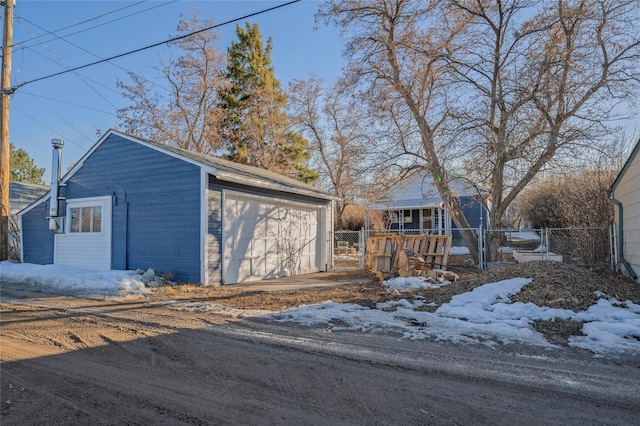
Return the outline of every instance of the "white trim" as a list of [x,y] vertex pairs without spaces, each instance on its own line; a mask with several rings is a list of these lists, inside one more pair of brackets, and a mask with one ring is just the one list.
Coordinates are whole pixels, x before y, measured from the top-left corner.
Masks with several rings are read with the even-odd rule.
[[19,220],[20,248],[20,262],[24,264],[24,241],[23,230],[22,215],[18,215]]
[[44,202],[48,199],[49,199],[51,194],[49,190],[48,192],[42,195],[39,199],[35,200],[29,205],[17,213],[18,216],[22,217],[22,215],[27,213],[37,206],[38,205]]
[[139,144],[154,150],[194,165],[202,169],[206,170],[210,173],[215,175],[216,169],[196,161],[172,152],[168,150],[164,150],[154,145],[147,143],[143,140],[111,128],[86,152],[60,180],[61,183],[65,183],[84,165],[84,161],[111,135],[115,135],[124,138],[131,142]]
[[201,201],[200,218],[200,274],[201,284],[205,285],[209,284],[207,244],[208,224],[208,179],[209,173],[202,169],[201,170],[201,181],[200,179],[201,190],[200,203]]
[[218,171],[214,174],[217,179],[229,182],[233,182],[243,184],[249,186],[282,191],[289,193],[307,196],[328,201],[337,198],[335,196],[327,194],[321,194],[310,189],[299,188],[283,183],[266,181],[255,177],[250,177],[231,172]]
[[[326,241],[332,234],[327,232],[327,212],[325,208],[322,208],[318,210],[317,219],[318,225],[317,234],[316,263],[317,271],[327,271],[329,267],[328,254],[326,248]],[[333,246],[332,242],[331,246]]]
[[[54,243],[53,264],[72,265],[74,267],[74,262],[61,261],[60,256],[60,246],[63,242],[67,245],[74,247],[91,240],[98,241],[105,244],[101,260],[98,264],[83,264],[79,262],[75,266],[84,267],[88,269],[110,270],[112,267],[112,208],[113,198],[110,194],[109,196],[93,197],[70,199],[66,200],[66,207],[65,212],[66,216],[64,233],[54,234]],[[71,227],[70,212],[72,208],[99,206],[101,207],[101,228],[100,232],[80,232],[74,233],[70,232]]]
[[225,222],[225,215],[226,191],[223,189],[221,192],[220,220],[221,231],[220,258],[220,284],[223,285],[225,284],[224,276],[225,272],[225,250],[226,244],[225,244],[227,236],[225,230],[226,227]]
[[[307,189],[289,185],[285,183],[267,181],[258,177],[249,177],[245,176],[241,173],[227,172],[220,171],[215,167],[159,147],[144,140],[122,132],[115,129],[109,129],[65,175],[61,179],[61,183],[65,183],[83,166],[84,162],[109,136],[114,135],[121,137],[131,142],[136,143],[172,157],[196,166],[219,179],[224,181],[241,183],[258,188],[274,189],[289,193],[303,195],[323,200],[337,199],[336,196],[326,193],[318,192],[311,188]],[[215,161],[215,156],[211,158]]]

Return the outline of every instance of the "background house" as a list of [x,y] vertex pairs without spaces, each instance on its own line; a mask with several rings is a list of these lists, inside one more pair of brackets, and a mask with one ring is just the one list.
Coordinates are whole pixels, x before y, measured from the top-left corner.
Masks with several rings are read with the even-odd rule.
[[[383,212],[387,229],[407,233],[423,233],[449,235],[459,238],[455,225],[436,188],[429,174],[425,172],[413,174],[394,185],[369,208]],[[487,212],[476,190],[459,179],[450,179],[450,188],[459,196],[462,208],[472,228],[476,228],[481,225],[486,226],[488,218]]]
[[20,255],[20,230],[18,213],[25,208],[48,192],[49,186],[45,185],[20,182],[10,182],[9,187],[9,207],[10,211],[9,230],[9,257],[12,259],[19,259]]
[[608,192],[610,200],[615,204],[616,208],[615,220],[618,238],[617,251],[621,262],[630,276],[637,279],[640,272],[640,158],[638,154],[640,150],[640,141],[639,139],[631,154]]
[[[54,177],[51,193],[21,212],[22,232],[22,261],[27,263],[70,265],[95,270],[153,268],[160,274],[169,273],[178,281],[212,284],[233,283],[328,270],[332,265],[331,233],[333,196],[326,192],[268,171],[238,164],[110,130],[104,135],[56,185]],[[51,199],[59,198],[58,214]]]
[[26,183],[22,182],[15,182],[11,181],[9,187],[9,206],[11,215],[16,215],[21,210],[25,208],[48,192],[50,186],[46,185]]

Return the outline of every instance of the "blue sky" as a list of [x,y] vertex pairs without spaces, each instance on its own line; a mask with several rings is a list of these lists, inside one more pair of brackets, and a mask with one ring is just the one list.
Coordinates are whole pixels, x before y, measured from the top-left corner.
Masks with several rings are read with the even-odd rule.
[[[136,1],[51,1],[17,0],[15,11],[12,85],[18,84],[159,42],[174,36],[181,13],[189,14],[190,4],[198,11],[201,20],[212,19],[220,23],[281,4],[287,1],[184,1],[158,0]],[[50,183],[51,138],[64,139],[63,166],[64,171],[78,160],[97,141],[96,128],[103,132],[118,125],[116,110],[129,105],[116,86],[117,78],[127,81],[126,69],[148,77],[156,76],[150,67],[158,64],[159,55],[168,55],[171,51],[165,45],[71,73],[24,85],[11,97],[10,140],[17,147],[26,150],[39,167],[46,167],[45,180]],[[320,1],[306,0],[254,17],[248,21],[258,24],[265,39],[270,36],[273,41],[272,59],[276,74],[285,89],[292,79],[307,78],[312,72],[330,82],[341,74],[341,44],[336,30],[322,25],[316,30],[314,16]],[[235,37],[235,23],[217,29],[222,38],[220,46],[224,51]]]

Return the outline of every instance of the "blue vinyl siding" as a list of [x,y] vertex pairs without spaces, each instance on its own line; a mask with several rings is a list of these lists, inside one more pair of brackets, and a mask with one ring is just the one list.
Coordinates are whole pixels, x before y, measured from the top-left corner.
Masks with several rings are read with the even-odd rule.
[[472,229],[480,227],[481,221],[480,217],[482,213],[482,226],[486,229],[488,220],[487,211],[483,207],[482,202],[476,197],[464,196],[460,197],[460,201],[462,209]]
[[200,167],[115,135],[111,135],[90,155],[62,189],[62,195],[69,199],[103,196],[109,195],[113,197],[112,211],[112,269],[145,269],[152,267],[158,274],[171,273],[174,279],[183,282],[200,282]]
[[[227,189],[269,197],[279,198],[327,207],[332,203],[321,194],[317,197],[298,194],[218,180],[213,176],[209,176],[207,188],[201,188],[202,171],[200,166],[189,161],[200,163],[201,159],[188,153],[175,152],[175,156],[162,152],[155,142],[135,141],[113,132],[100,142],[73,170],[60,189],[60,196],[67,200],[110,196],[111,206],[111,218],[111,269],[153,269],[160,274],[172,274],[175,281],[200,283],[203,268],[209,275],[208,283],[220,282],[222,278],[222,190]],[[48,230],[48,202],[44,202],[23,215],[24,229],[24,261],[32,263],[51,264],[54,258],[54,232]],[[60,201],[59,216],[66,216],[66,202]],[[206,210],[208,216],[204,224],[202,214]],[[218,167],[203,161],[205,167]],[[203,253],[206,253],[207,263],[203,265]],[[207,246],[201,247],[204,236]]]
[[48,222],[46,218],[49,214],[49,201],[47,200],[39,203],[26,213],[22,215],[22,228],[23,260],[25,263],[42,264],[53,264],[54,239],[54,233],[48,229]]

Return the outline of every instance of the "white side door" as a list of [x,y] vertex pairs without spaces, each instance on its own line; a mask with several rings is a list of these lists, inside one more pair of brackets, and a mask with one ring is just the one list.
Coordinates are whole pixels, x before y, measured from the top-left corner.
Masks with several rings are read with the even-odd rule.
[[111,227],[112,223],[111,206],[111,196],[101,197],[74,199],[67,200],[66,216],[64,233],[54,235],[54,264],[80,267],[85,269],[96,270],[111,270]]

